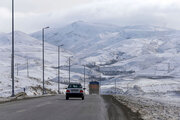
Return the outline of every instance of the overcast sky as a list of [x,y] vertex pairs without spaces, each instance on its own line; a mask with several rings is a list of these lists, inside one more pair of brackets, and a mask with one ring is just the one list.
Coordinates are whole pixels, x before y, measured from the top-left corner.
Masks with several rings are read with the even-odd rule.
[[[56,27],[71,23],[72,22],[80,20],[88,22],[105,23],[116,24],[121,26],[132,25],[156,25],[164,27],[168,27],[178,29],[180,29],[180,0],[15,0],[15,5],[16,17],[15,26],[16,30],[25,31],[23,32],[29,33],[37,31],[43,27],[46,26]],[[11,32],[11,0],[0,0],[0,32]]]

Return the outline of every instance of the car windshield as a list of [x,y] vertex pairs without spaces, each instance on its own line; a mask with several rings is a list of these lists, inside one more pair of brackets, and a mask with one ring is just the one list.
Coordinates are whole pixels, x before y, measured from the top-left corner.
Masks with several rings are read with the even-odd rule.
[[67,87],[70,88],[81,88],[83,87],[79,84],[71,84]]

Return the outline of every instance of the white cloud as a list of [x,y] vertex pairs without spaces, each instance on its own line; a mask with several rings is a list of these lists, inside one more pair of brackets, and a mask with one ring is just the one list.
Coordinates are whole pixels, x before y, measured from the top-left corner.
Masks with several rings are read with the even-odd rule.
[[[82,20],[92,22],[99,22],[115,24],[122,25],[143,24],[162,25],[167,25],[167,27],[180,28],[179,20],[180,18],[180,0],[65,0],[67,1],[61,0],[46,0],[31,0],[16,0],[16,28],[23,31],[30,32],[35,31],[46,25],[55,26],[65,24],[78,20]],[[8,2],[4,2],[4,6],[2,6],[2,1],[0,1],[0,16],[2,16],[2,19],[0,19],[0,25],[2,24],[7,25],[9,29],[0,28],[0,31],[10,31],[9,18],[10,11],[10,7]]]

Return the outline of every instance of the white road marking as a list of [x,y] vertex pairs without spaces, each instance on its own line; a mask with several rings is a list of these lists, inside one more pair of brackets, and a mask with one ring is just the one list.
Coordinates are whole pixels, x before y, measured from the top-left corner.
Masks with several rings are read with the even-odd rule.
[[51,102],[47,102],[37,105],[36,106],[36,107],[40,107],[51,104]]
[[21,113],[27,111],[26,109],[24,109],[16,111],[16,113]]

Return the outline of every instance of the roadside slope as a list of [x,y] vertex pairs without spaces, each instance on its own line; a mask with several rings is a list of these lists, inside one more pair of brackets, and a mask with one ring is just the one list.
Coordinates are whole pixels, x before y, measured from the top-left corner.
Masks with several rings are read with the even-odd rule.
[[102,96],[106,104],[109,118],[109,120],[142,120],[139,113],[138,112],[136,113],[134,112],[129,108],[118,101],[112,96],[108,95],[103,95],[105,96]]

